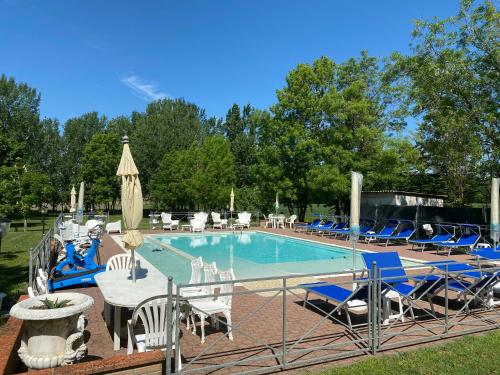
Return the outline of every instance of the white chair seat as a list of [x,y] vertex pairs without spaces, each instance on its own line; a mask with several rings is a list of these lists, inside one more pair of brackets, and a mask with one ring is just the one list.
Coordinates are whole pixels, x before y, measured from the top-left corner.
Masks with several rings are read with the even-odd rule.
[[190,304],[197,314],[201,314],[206,313],[206,315],[210,315],[214,313],[219,312],[226,309],[230,310],[227,305],[223,302],[218,300],[212,301],[214,300],[195,300],[190,302]]

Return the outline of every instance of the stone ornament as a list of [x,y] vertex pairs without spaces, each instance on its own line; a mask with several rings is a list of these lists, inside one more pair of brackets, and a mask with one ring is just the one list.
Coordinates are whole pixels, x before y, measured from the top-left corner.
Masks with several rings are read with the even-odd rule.
[[[92,297],[78,293],[59,293],[47,295],[37,296],[20,302],[13,306],[10,312],[11,316],[24,320],[23,335],[18,353],[20,358],[27,367],[34,369],[40,369],[72,364],[85,356],[87,348],[84,342],[84,335],[85,318],[82,313],[90,308],[95,303]],[[46,298],[53,301],[69,300],[70,306],[52,309],[32,309],[32,307],[41,305]]]

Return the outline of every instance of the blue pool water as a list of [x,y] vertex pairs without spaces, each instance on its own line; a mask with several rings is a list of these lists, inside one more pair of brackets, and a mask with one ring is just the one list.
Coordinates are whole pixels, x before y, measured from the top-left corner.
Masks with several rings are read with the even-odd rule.
[[[176,283],[185,283],[189,281],[191,269],[190,264],[190,259],[201,256],[205,263],[216,262],[218,269],[223,270],[232,267],[238,279],[260,277],[346,271],[353,266],[353,250],[260,232],[233,233],[187,234],[158,235],[147,238],[145,243],[137,252],[167,276],[173,276]],[[357,252],[356,257],[357,268],[362,268],[363,264],[361,256]],[[414,262],[405,262],[409,265]]]

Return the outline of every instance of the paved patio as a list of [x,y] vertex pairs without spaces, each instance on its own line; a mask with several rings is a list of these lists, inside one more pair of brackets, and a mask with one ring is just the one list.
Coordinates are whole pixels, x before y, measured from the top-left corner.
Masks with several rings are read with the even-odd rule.
[[[249,359],[261,355],[268,355],[281,351],[282,329],[283,322],[282,305],[286,304],[286,335],[287,349],[304,349],[322,345],[322,349],[309,353],[305,351],[290,354],[287,359],[289,363],[295,360],[317,358],[321,356],[347,354],[352,350],[359,350],[361,355],[368,336],[367,327],[361,327],[353,332],[348,330],[344,325],[338,323],[337,319],[345,323],[346,319],[344,314],[325,319],[325,311],[330,312],[335,306],[323,300],[312,297],[312,305],[302,307],[303,295],[300,290],[294,290],[284,298],[282,293],[276,292],[274,297],[264,297],[255,293],[251,294],[244,287],[238,286],[235,290],[232,306],[234,342],[224,336],[225,328],[222,323],[219,330],[206,326],[207,341],[202,345],[200,341],[200,329],[196,337],[187,331],[185,323],[181,324],[181,350],[184,363],[189,362],[202,353],[194,363],[186,365],[185,370],[212,364],[228,363],[233,360]],[[84,288],[77,291],[94,297],[95,305],[87,314],[86,338],[88,347],[88,355],[85,361],[112,357],[118,354],[126,354],[126,332],[122,334],[121,350],[113,351],[112,331],[103,321],[103,299],[98,288]],[[442,329],[438,321],[429,319],[416,324],[412,322],[394,324],[385,328],[385,345],[395,344],[397,340],[408,340],[423,341]],[[385,247],[360,243],[358,248],[375,251],[398,251],[402,257],[412,258],[423,261],[436,261],[450,258],[437,255],[432,251],[412,251],[409,246],[403,245]],[[345,246],[350,246],[348,242],[308,234],[298,233],[288,229],[268,229],[260,228],[259,230]],[[106,235],[102,238],[101,259],[103,264],[112,256],[123,251],[110,236]],[[236,368],[214,371],[218,373],[228,373],[259,369],[263,366],[275,366],[279,363],[272,357],[255,364],[249,363]],[[500,325],[498,309],[481,315],[481,319],[488,318]],[[366,323],[366,314],[352,314],[354,324]],[[437,297],[437,312],[441,315],[444,311],[444,303]],[[460,329],[477,327],[477,322],[466,322]],[[467,255],[453,255],[451,259],[462,260],[471,260]],[[451,311],[457,312],[462,306],[459,302],[449,307]],[[408,335],[400,337],[388,337],[396,332],[406,331]],[[422,309],[416,313],[426,314],[424,308],[428,308],[427,302],[421,302]],[[145,233],[161,233],[157,230]],[[320,369],[326,364],[315,366]],[[457,316],[457,321],[465,319]],[[293,370],[300,373],[304,370]],[[124,315],[131,314],[127,310]],[[296,342],[302,337],[302,341]]]

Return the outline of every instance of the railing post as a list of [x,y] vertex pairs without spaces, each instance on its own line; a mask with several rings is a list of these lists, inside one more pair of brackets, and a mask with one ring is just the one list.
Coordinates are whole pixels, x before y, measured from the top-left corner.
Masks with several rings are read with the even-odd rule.
[[171,365],[172,355],[172,331],[173,327],[172,316],[173,311],[172,290],[173,280],[172,276],[168,276],[167,293],[167,298],[166,331],[166,375],[171,375],[172,373]]
[[286,278],[283,278],[283,287],[282,308],[282,356],[281,365],[282,369],[286,369],[286,291],[287,285]]
[[448,290],[449,283],[448,264],[446,264],[445,267],[445,333],[448,334],[449,318],[449,309],[448,305],[449,301],[449,288]]
[[33,264],[33,259],[32,252],[33,248],[32,247],[28,250],[29,252],[29,281],[28,286],[31,287],[32,287]]
[[371,291],[372,295],[371,302],[371,311],[368,313],[371,314],[371,323],[372,335],[371,350],[373,355],[375,355],[377,350],[377,330],[379,321],[378,316],[378,300],[379,298],[377,277],[378,273],[377,265],[375,261],[372,263],[371,276]]

